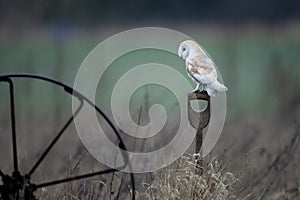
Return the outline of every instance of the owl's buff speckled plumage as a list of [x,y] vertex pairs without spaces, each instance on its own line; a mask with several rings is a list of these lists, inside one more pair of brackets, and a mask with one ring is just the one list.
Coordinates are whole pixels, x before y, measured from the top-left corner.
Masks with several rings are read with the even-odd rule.
[[202,84],[204,90],[211,96],[215,96],[219,92],[223,92],[227,91],[227,87],[221,83],[217,79],[217,72],[215,68],[215,64],[213,62],[208,56],[204,50],[195,42],[191,40],[186,40],[180,44],[178,51],[178,55],[185,60],[186,69],[187,73],[192,80],[197,84],[195,91],[199,90],[199,88]]

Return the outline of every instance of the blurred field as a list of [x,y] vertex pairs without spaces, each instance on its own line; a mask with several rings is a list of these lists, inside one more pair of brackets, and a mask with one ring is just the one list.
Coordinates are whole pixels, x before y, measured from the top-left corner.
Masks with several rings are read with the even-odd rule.
[[[299,146],[300,102],[299,68],[300,58],[300,38],[297,33],[291,31],[273,32],[271,28],[240,32],[231,31],[227,29],[219,33],[211,29],[198,30],[181,28],[183,32],[195,38],[209,53],[216,63],[229,90],[227,94],[227,118],[221,138],[211,155],[206,158],[208,163],[216,156],[223,168],[233,173],[238,179],[236,188],[231,191],[237,199],[300,199]],[[58,79],[72,86],[78,69],[85,57],[97,44],[111,34],[100,30],[85,31],[64,29],[60,30],[34,31],[12,35],[1,33],[3,37],[0,40],[0,74],[19,72],[37,73]],[[16,84],[17,122],[19,135],[21,167],[22,171],[28,170],[41,151],[53,136],[63,122],[71,112],[71,98],[60,90],[50,85],[37,81],[17,80]],[[64,136],[39,170],[34,180],[51,180],[58,177],[69,176],[71,171],[78,173],[104,168],[100,163],[86,153],[73,126]],[[172,66],[184,74],[184,69],[179,68],[183,63],[177,56],[151,50],[130,53],[127,58],[121,58],[112,64],[110,69],[98,87],[99,91],[107,91],[107,93],[98,93],[96,103],[107,111],[109,96],[115,80],[122,74],[121,67],[125,72],[131,65],[146,61],[160,61]],[[9,160],[11,153],[9,130],[8,94],[5,84],[0,84],[0,91],[0,153],[0,169],[9,170],[13,166]],[[145,92],[150,90],[147,105],[156,102],[163,104],[166,108],[172,110],[175,101],[165,89],[154,86],[139,89],[132,100],[132,116],[137,122],[140,107],[145,105]],[[66,185],[50,189],[56,192],[66,191],[82,195],[78,190],[84,184],[91,184],[98,179],[94,179],[89,182],[80,182],[68,188]],[[137,175],[137,181],[139,192],[143,191],[142,182],[144,181],[142,175]],[[143,110],[143,116],[141,123],[147,123],[147,110]],[[129,193],[126,185],[128,180],[124,178],[124,185],[121,191]],[[111,180],[110,176],[99,180],[109,184]],[[84,153],[85,157],[77,167],[76,164]],[[148,182],[154,179],[152,174],[147,174]],[[98,194],[104,196],[108,198],[110,194]],[[105,190],[102,185],[99,190]],[[117,29],[110,32],[117,33]],[[169,128],[168,133],[173,130]]]
[[[224,31],[224,34],[210,34],[210,32],[205,30],[186,30],[182,27],[184,33],[189,34],[193,37],[208,51],[215,61],[220,71],[225,82],[230,88],[227,95],[228,101],[228,112],[229,116],[234,116],[245,113],[250,114],[265,114],[275,109],[279,104],[282,96],[291,96],[299,87],[298,83],[299,73],[298,64],[300,60],[298,53],[300,49],[300,39],[292,32],[280,34],[269,31],[257,31],[237,33]],[[100,42],[110,34],[101,32],[101,30],[89,32],[82,32],[74,30],[67,30],[58,30],[48,31],[45,33],[37,31],[14,37],[8,36],[1,40],[0,53],[0,57],[1,73],[22,72],[27,72],[47,75],[61,80],[72,85],[77,71],[81,63],[87,54]],[[158,52],[153,51],[151,52],[138,52],[130,58],[132,64],[140,63],[139,58],[142,61],[162,61],[165,56]],[[167,55],[167,62],[182,73],[185,71],[179,68],[183,64],[177,56],[171,57]],[[124,66],[118,67],[125,62],[121,60],[111,67],[115,69],[112,73],[116,74],[116,70],[124,69]],[[118,33],[115,31],[111,31],[111,34]]]

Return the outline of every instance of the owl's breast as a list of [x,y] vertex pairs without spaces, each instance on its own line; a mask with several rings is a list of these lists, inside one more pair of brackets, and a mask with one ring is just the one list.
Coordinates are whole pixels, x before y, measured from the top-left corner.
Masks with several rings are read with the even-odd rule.
[[197,78],[195,76],[195,72],[192,66],[191,68],[191,65],[186,65],[186,71],[188,75],[193,81],[193,82],[198,83],[199,83],[199,79],[198,81]]

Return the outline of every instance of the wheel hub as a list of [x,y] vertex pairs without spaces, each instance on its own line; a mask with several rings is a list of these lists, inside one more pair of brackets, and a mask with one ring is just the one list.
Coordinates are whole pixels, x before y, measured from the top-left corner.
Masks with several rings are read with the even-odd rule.
[[17,200],[34,200],[36,199],[33,193],[36,189],[35,190],[35,185],[30,182],[30,176],[26,175],[22,176],[19,172],[15,172],[11,175],[13,176],[6,175],[2,176],[2,180],[3,184],[1,186],[0,184],[0,189],[1,199],[6,200],[16,199]]

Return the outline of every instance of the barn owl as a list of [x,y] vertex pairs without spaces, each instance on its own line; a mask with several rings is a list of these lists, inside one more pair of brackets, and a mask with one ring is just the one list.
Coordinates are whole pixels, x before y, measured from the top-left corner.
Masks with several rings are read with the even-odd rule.
[[185,61],[186,70],[188,75],[197,85],[194,92],[198,91],[200,86],[203,86],[203,89],[207,92],[209,96],[215,96],[217,92],[223,92],[227,91],[227,87],[219,82],[218,83],[217,77],[217,73],[214,62],[210,59],[204,50],[195,42],[191,40],[186,40],[181,43],[179,47],[178,52],[179,57],[182,57]]

